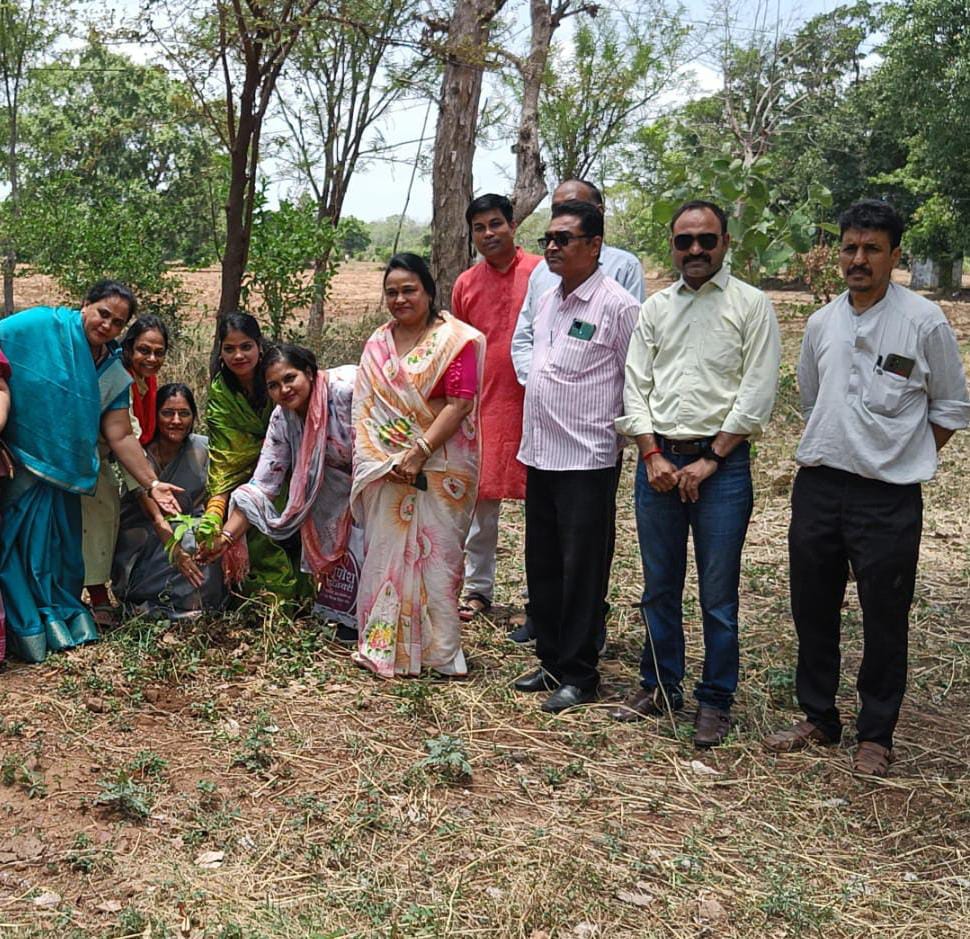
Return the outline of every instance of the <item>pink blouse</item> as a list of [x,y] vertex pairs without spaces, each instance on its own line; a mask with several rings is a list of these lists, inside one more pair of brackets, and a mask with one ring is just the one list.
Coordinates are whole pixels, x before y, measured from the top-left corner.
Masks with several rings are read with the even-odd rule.
[[429,398],[451,397],[455,398],[470,399],[474,398],[478,391],[477,359],[474,344],[469,341],[447,368],[443,376],[431,391]]

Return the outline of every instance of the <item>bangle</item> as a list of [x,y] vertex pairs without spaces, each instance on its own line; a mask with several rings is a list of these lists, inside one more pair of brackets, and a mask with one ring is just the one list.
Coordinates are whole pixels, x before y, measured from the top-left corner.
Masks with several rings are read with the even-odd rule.
[[654,455],[662,454],[662,450],[659,448],[655,448],[650,450],[646,453],[641,455],[641,459],[645,462]]
[[153,479],[147,488],[148,492],[152,492],[160,483],[160,479],[156,477],[157,478]]
[[231,533],[226,530],[222,530],[220,533],[220,537],[229,545],[232,546],[235,542],[235,537]]
[[430,458],[433,452],[431,447],[427,440],[423,437],[417,437],[414,442],[424,454],[426,458]]

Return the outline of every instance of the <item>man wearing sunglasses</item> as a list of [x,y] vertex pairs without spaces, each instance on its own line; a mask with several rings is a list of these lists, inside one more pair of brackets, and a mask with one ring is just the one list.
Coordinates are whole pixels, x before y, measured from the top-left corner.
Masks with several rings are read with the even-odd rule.
[[646,626],[646,640],[640,663],[640,687],[610,716],[623,722],[681,709],[685,668],[682,611],[688,532],[692,532],[698,575],[705,650],[703,672],[693,691],[698,704],[695,722],[695,746],[708,747],[722,743],[730,728],[730,712],[738,680],[738,605],[741,555],[753,502],[748,440],[764,431],[773,406],[780,361],[779,331],[772,305],[763,292],[731,276],[723,263],[730,244],[725,213],[715,204],[697,200],[680,206],[672,221],[671,256],[682,277],[644,302],[627,356],[623,415],[616,428],[635,439],[641,456],[635,483],[635,507],[645,583],[640,610]]
[[[518,317],[511,344],[512,360],[519,382],[525,386],[532,357],[534,334],[533,326],[540,297],[559,286],[560,276],[544,259],[535,268],[529,278],[528,289]],[[638,258],[628,251],[602,244],[599,255],[599,265],[604,274],[615,281],[642,303],[645,297],[645,286],[642,266]],[[593,204],[605,217],[605,204],[600,190],[591,182],[578,179],[569,179],[561,182],[552,195],[552,207],[573,200]],[[535,639],[535,632],[530,618],[508,635],[513,642],[528,643]],[[605,645],[605,632],[599,642]]]
[[541,707],[552,714],[594,700],[598,686],[599,640],[604,631],[605,603],[614,534],[615,496],[622,443],[613,423],[622,410],[623,369],[629,340],[639,309],[639,301],[602,272],[599,261],[603,232],[603,214],[588,202],[568,201],[556,205],[542,243],[547,264],[560,278],[560,284],[541,297],[534,324],[534,344],[525,391],[522,438],[518,459],[526,465],[526,565],[530,617],[535,626],[539,667],[513,684],[520,692],[552,692]]
[[955,431],[970,425],[970,402],[959,346],[941,307],[891,281],[899,256],[904,223],[890,204],[866,199],[849,207],[839,218],[841,237],[839,262],[848,290],[808,318],[798,368],[798,384],[806,426],[795,456],[799,468],[793,486],[789,543],[791,610],[798,639],[796,691],[806,719],[765,739],[767,749],[784,753],[815,745],[834,745],[842,739],[842,724],[836,700],[840,677],[840,622],[849,569],[853,571],[862,614],[863,656],[856,684],[860,701],[853,769],[861,775],[885,777],[893,758],[893,735],[907,683],[908,615],[914,593],[922,523],[921,483],[932,478],[938,466],[937,454]]

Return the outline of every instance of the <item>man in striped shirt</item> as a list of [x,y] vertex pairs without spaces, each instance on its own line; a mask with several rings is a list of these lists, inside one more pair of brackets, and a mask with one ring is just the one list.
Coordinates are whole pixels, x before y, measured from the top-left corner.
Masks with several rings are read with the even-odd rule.
[[535,320],[533,350],[525,392],[522,442],[518,457],[527,467],[526,502],[526,568],[531,618],[536,628],[536,649],[541,667],[514,682],[516,690],[527,692],[553,691],[541,707],[551,713],[594,700],[598,686],[598,639],[604,627],[605,597],[615,514],[615,490],[622,444],[613,423],[622,410],[623,372],[627,349],[639,308],[637,300],[600,270],[599,257],[603,234],[603,216],[593,204],[570,200],[554,207],[549,228],[542,240],[547,264],[562,280],[540,298]]

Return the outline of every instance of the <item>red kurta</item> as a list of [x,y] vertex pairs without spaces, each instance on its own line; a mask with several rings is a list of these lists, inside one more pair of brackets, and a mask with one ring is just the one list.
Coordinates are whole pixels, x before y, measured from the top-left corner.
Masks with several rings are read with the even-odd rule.
[[503,273],[485,261],[479,262],[459,276],[453,288],[451,312],[483,333],[487,341],[480,409],[480,424],[482,440],[479,498],[485,500],[508,499],[525,499],[525,468],[517,459],[521,436],[524,390],[516,378],[510,354],[511,341],[517,319],[525,298],[530,274],[542,258],[517,248],[515,262]]

